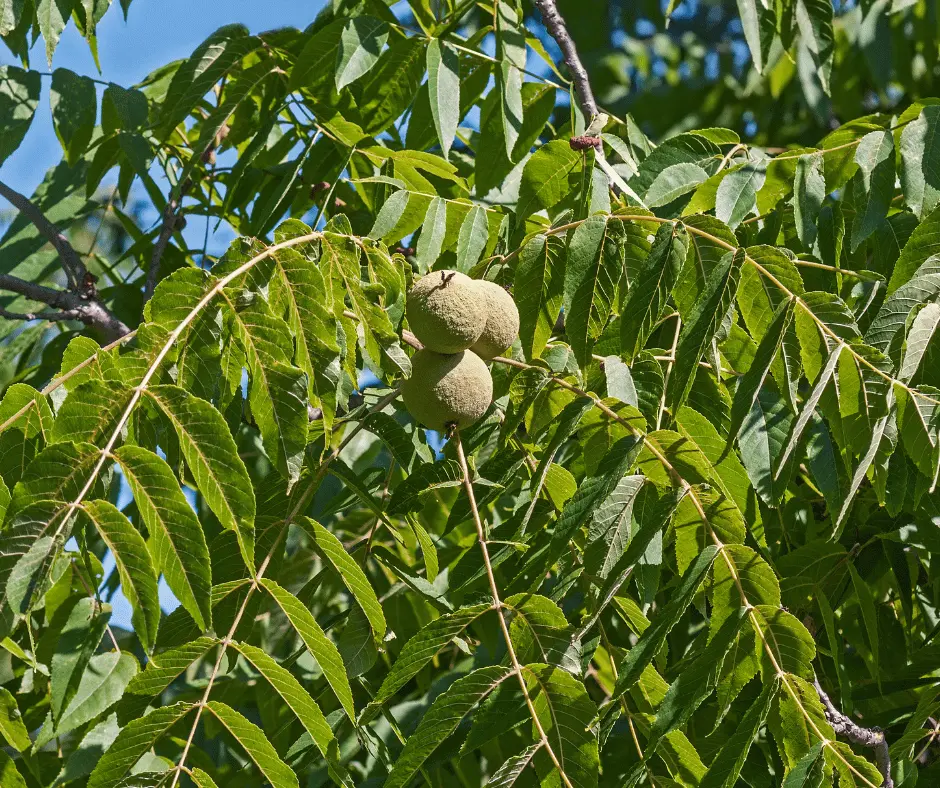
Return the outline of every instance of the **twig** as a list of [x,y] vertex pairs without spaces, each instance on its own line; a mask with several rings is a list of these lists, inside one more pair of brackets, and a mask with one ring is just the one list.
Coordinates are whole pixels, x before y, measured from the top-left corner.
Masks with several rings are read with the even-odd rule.
[[177,216],[181,202],[181,198],[177,196],[175,191],[171,193],[163,212],[160,232],[154,246],[145,284],[145,300],[149,300],[155,290],[162,257],[176,226]]
[[[580,107],[587,123],[591,123],[600,113],[591,87],[587,71],[578,54],[576,46],[568,31],[564,20],[557,8],[555,0],[533,0],[539,11],[546,29],[561,49],[564,61],[568,68],[576,91]],[[602,141],[598,135],[592,142],[595,152],[595,160],[598,166],[605,174],[615,192],[626,193],[644,207],[644,203],[607,161],[603,148]]]
[[506,621],[487,546],[486,536],[473,491],[469,470],[460,435],[458,430],[454,436],[457,454],[463,478],[463,485],[468,497],[489,583],[493,607],[497,612],[499,623],[513,669],[517,677],[529,712],[541,741],[566,787],[574,788],[551,745],[533,704],[523,673],[523,669],[517,657]]
[[56,250],[68,281],[69,292],[60,291],[26,281],[11,275],[0,275],[0,287],[63,310],[76,313],[73,318],[100,329],[110,340],[128,333],[128,327],[108,310],[98,299],[93,277],[88,271],[79,255],[65,236],[42,212],[32,201],[0,180],[0,194],[19,210],[31,222]]
[[74,318],[91,327],[98,328],[109,339],[119,338],[129,333],[129,328],[115,316],[96,298],[69,291],[63,291],[21,279],[10,274],[0,274],[0,289],[8,290],[22,295],[31,300],[40,302],[69,313],[74,313]]
[[855,744],[873,749],[877,767],[883,778],[882,788],[894,788],[894,784],[891,774],[891,761],[887,741],[883,731],[876,727],[870,728],[861,727],[837,708],[822,687],[817,679],[814,679],[814,686],[824,707],[826,719],[831,725],[835,733],[844,737]]
[[42,320],[48,320],[54,322],[65,320],[79,320],[78,314],[74,310],[64,311],[47,311],[19,313],[14,312],[0,307],[0,317],[9,320],[21,320],[25,321]]
[[86,289],[86,279],[87,271],[80,257],[68,240],[53,223],[49,221],[38,207],[24,195],[16,191],[0,180],[0,194],[18,209],[40,232],[52,245],[56,250],[68,279],[70,289],[79,292]]

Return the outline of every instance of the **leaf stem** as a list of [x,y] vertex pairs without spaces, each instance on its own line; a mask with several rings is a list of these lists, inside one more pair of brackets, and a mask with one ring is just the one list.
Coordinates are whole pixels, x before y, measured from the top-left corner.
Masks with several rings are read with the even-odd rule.
[[523,673],[523,669],[516,654],[504,614],[504,606],[501,601],[488,550],[484,526],[477,506],[462,441],[458,430],[454,435],[457,455],[463,478],[463,485],[468,498],[490,588],[493,609],[497,611],[498,619],[509,657],[523,694],[528,709],[540,739],[566,787],[574,788],[564,770],[563,765],[554,751],[533,704]]

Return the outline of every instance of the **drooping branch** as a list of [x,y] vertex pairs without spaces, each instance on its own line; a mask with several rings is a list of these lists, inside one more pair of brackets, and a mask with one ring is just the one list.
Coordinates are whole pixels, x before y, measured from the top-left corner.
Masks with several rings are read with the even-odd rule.
[[0,194],[18,209],[31,222],[56,250],[69,283],[67,291],[61,291],[31,282],[6,274],[0,275],[0,288],[14,292],[62,311],[53,316],[48,313],[21,313],[5,312],[3,316],[9,319],[20,319],[29,320],[39,318],[60,320],[75,319],[98,329],[110,340],[127,334],[130,329],[100,302],[94,286],[94,278],[90,276],[80,256],[65,236],[42,212],[30,199],[0,181]]
[[874,751],[876,765],[883,778],[882,788],[894,788],[894,784],[891,774],[891,762],[887,740],[883,732],[877,728],[865,728],[860,726],[838,709],[824,690],[818,680],[814,680],[814,686],[822,702],[827,720],[831,725],[836,735],[841,736],[858,745],[870,748]]
[[[62,291],[5,274],[0,274],[0,289],[11,291],[34,301],[40,302],[61,311],[60,316],[51,319],[75,319],[100,330],[110,340],[126,335],[129,331],[128,327],[97,300],[71,291]],[[33,319],[29,313],[20,314],[8,313],[8,319]],[[45,314],[36,312],[36,317],[47,318]]]

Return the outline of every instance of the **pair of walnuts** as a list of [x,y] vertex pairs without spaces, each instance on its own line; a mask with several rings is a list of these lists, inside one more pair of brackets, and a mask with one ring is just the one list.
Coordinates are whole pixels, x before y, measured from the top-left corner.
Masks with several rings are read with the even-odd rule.
[[519,331],[519,313],[512,298],[500,285],[484,280],[474,280],[457,271],[442,270],[429,273],[416,282],[408,294],[406,307],[408,321],[412,331],[424,347],[412,357],[412,375],[402,386],[403,400],[411,415],[426,427],[443,432],[469,426],[483,416],[492,401],[493,382],[485,361],[496,357],[511,345]]

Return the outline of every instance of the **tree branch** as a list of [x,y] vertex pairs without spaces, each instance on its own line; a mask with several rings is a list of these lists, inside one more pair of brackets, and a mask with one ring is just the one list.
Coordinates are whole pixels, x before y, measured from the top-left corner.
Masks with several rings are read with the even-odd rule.
[[70,315],[67,319],[76,319],[91,327],[101,330],[108,339],[114,339],[123,336],[129,332],[128,327],[101,304],[97,299],[84,297],[84,295],[68,291],[61,291],[7,274],[0,274],[0,288],[22,295],[31,300],[46,304]]
[[42,320],[47,320],[55,322],[65,320],[79,320],[78,314],[74,310],[52,311],[48,310],[37,312],[17,313],[0,307],[0,317],[9,320],[21,320],[25,321]]
[[[578,54],[576,46],[557,7],[555,0],[532,0],[540,13],[546,29],[561,49],[564,61],[570,72],[584,119],[588,125],[600,114],[590,83],[588,74]],[[593,146],[595,150],[595,160],[599,168],[605,173],[613,190],[617,193],[626,193],[640,205],[646,207],[644,203],[606,159],[599,129],[596,135],[581,137],[572,137],[571,144],[574,149],[582,149],[587,146]]]
[[86,278],[87,270],[81,258],[64,235],[59,230],[56,226],[49,221],[38,207],[26,197],[0,181],[0,194],[18,209],[40,232],[56,250],[68,279],[70,289],[79,292],[86,288]]
[[[65,236],[42,212],[31,200],[0,181],[0,194],[18,209],[31,222],[56,250],[69,283],[69,291],[61,291],[21,279],[12,275],[0,274],[0,287],[61,310],[63,314],[49,319],[75,319],[98,329],[110,340],[123,336],[129,332],[129,328],[101,303],[97,296],[93,280],[81,258]],[[26,313],[21,315],[4,311],[7,319],[34,319],[33,314],[37,317],[49,317],[48,313]]]
[[153,252],[147,274],[144,294],[145,300],[149,300],[155,290],[162,257],[176,226],[178,210],[181,204],[181,198],[176,197],[175,190],[170,196],[163,212],[161,227],[157,240],[154,245]]
[[878,728],[864,728],[860,726],[838,709],[824,690],[818,680],[814,680],[814,686],[822,702],[827,720],[832,726],[835,733],[846,738],[855,744],[873,749],[877,767],[883,778],[882,788],[894,788],[894,784],[891,774],[891,761],[887,741],[883,732]]

